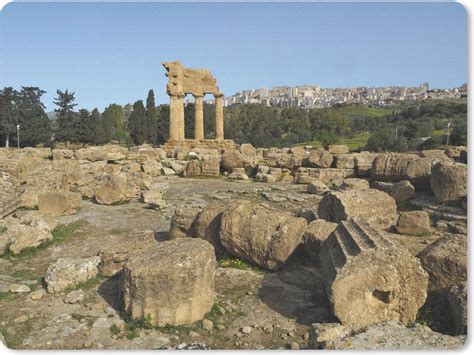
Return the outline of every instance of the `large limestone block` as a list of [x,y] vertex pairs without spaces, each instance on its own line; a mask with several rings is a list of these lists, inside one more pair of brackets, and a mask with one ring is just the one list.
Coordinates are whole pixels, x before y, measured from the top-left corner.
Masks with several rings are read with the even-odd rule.
[[327,151],[332,154],[344,154],[349,153],[349,149],[347,145],[330,145],[327,147]]
[[424,304],[427,295],[428,275],[423,269],[419,260],[411,255],[408,251],[397,248],[393,245],[375,229],[363,222],[351,219],[340,223],[336,230],[324,241],[320,256],[326,290],[334,313],[342,324],[354,330],[359,330],[372,324],[387,320],[398,320],[407,326],[415,321],[418,309]]
[[130,253],[147,250],[154,247],[157,242],[154,236],[154,232],[151,230],[147,230],[130,233],[122,243],[116,243],[111,246],[105,247],[98,253],[100,260],[98,267],[99,274],[109,277],[114,275],[121,271],[124,264],[128,259]]
[[305,231],[303,238],[303,245],[305,253],[308,258],[312,260],[319,260],[319,254],[321,250],[323,243],[336,228],[339,225],[336,223],[330,222],[320,219],[310,222]]
[[374,159],[372,169],[372,178],[376,180],[387,181],[394,181],[409,180],[418,190],[429,190],[431,171],[432,166],[439,161],[439,159],[426,157],[427,158],[421,158],[417,155],[413,154],[396,154],[391,153],[387,154],[380,154]]
[[240,146],[240,152],[244,155],[249,156],[253,156],[257,155],[257,150],[252,144],[248,143],[245,143]]
[[298,168],[295,175],[297,180],[304,176],[307,176],[321,181],[326,184],[335,181],[341,181],[346,178],[353,177],[354,175],[354,169],[347,169],[325,168]]
[[181,207],[176,209],[172,217],[170,226],[169,235],[169,239],[174,239],[191,237],[195,237],[195,229],[194,229],[196,217],[200,210],[199,208],[193,207]]
[[430,182],[431,188],[438,202],[445,203],[456,201],[463,197],[467,196],[467,164],[447,162],[442,161],[433,166],[431,173],[431,180]]
[[226,251],[220,240],[221,217],[223,213],[228,206],[228,204],[221,201],[216,201],[209,204],[198,214],[194,223],[194,237],[200,238],[206,240],[214,247],[216,255],[219,256],[225,255]]
[[144,252],[131,254],[123,269],[122,286],[124,310],[134,319],[146,319],[154,326],[176,325],[190,324],[202,319],[206,313],[210,311],[214,302],[214,280],[216,264],[216,260],[213,248],[209,243],[201,239],[186,238],[162,242]]
[[306,165],[310,167],[317,168],[327,168],[331,167],[333,160],[333,155],[327,151],[322,149],[318,149],[316,150],[312,150],[306,159]]
[[73,159],[74,157],[74,151],[67,149],[54,149],[53,148],[52,153],[53,160],[68,159]]
[[236,168],[240,168],[245,166],[245,159],[244,157],[239,151],[235,150],[227,150],[222,154],[221,161],[221,165],[224,170],[232,173],[232,169]]
[[307,224],[304,218],[295,217],[287,213],[278,211],[265,204],[244,200],[237,200],[222,213],[221,222],[220,239],[223,246],[233,255],[271,270],[279,268],[288,258],[300,243]]
[[451,313],[452,325],[452,329],[455,334],[467,334],[467,322],[468,306],[467,291],[468,287],[467,281],[454,286],[450,288],[447,294],[448,303],[450,308]]
[[330,192],[324,196],[319,205],[318,210],[319,217],[328,221],[334,222],[338,222],[352,218],[357,218],[363,220],[380,229],[387,229],[396,223],[397,215],[397,207],[394,199],[387,194],[381,191],[372,189],[366,190],[350,190]]
[[334,163],[333,161],[334,168],[343,169],[354,169],[355,165],[355,163],[353,155],[349,154],[335,154],[334,157]]
[[63,291],[67,288],[78,284],[98,275],[98,266],[100,262],[100,257],[95,256],[93,257],[79,259],[71,258],[61,258],[59,259],[48,267],[45,277],[45,281],[47,286],[47,291],[50,293],[58,293]]
[[43,193],[38,196],[38,208],[41,213],[47,213],[56,216],[70,215],[75,214],[80,206],[82,199],[81,193],[70,192],[66,191],[51,191]]
[[[116,203],[120,203],[128,201],[137,196],[139,189],[131,180],[128,176],[123,173],[113,174],[105,173],[98,178],[98,182],[95,191],[95,200],[100,204],[107,205],[111,205]],[[134,175],[134,177],[138,178],[142,175]]]
[[373,160],[374,160],[376,156],[377,155],[366,151],[363,151],[359,153],[353,153],[355,166],[356,174],[359,177],[369,177],[372,168]]
[[453,235],[448,235],[439,239],[421,251],[416,255],[420,259],[424,269],[429,273],[430,290],[438,290],[448,288],[456,285],[467,280],[467,235],[455,234]]

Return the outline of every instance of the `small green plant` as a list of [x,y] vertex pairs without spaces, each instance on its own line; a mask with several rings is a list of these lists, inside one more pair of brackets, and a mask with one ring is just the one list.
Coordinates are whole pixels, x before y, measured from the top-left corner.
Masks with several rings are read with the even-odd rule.
[[64,291],[66,293],[76,290],[82,289],[83,290],[88,290],[92,288],[100,283],[106,279],[100,276],[96,276],[85,281],[79,283],[75,285],[65,288]]
[[8,298],[9,297],[9,293],[7,292],[0,292],[0,300],[3,300]]
[[125,230],[123,229],[111,229],[110,233],[113,235],[118,235],[122,234]]
[[246,270],[251,268],[249,264],[242,260],[237,258],[226,258],[218,261],[218,266],[224,268],[233,268],[242,270]]
[[0,224],[0,234],[6,232],[7,229],[6,226],[1,226]]
[[112,334],[113,335],[114,335],[118,336],[121,332],[119,327],[115,324],[113,324],[110,328],[110,330]]

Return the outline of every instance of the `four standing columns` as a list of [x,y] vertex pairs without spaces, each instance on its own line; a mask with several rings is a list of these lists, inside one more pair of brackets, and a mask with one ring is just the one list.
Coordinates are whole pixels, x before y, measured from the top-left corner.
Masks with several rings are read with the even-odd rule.
[[[176,94],[174,95],[170,95],[170,116],[169,137],[171,141],[185,140],[184,108],[184,94]],[[223,113],[224,105],[223,94],[219,93],[214,94],[215,100],[215,138],[218,142],[224,140],[224,111]],[[194,94],[195,100],[195,139],[199,140],[204,139],[204,126],[203,99],[204,95]]]

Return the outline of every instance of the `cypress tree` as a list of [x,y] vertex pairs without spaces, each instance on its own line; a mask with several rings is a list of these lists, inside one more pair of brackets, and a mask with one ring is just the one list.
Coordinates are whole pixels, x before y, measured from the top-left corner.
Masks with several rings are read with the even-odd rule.
[[73,110],[76,105],[75,102],[75,92],[70,92],[66,89],[65,91],[57,90],[58,97],[54,99],[53,103],[59,107],[55,111],[57,114],[58,119],[57,124],[57,129],[55,137],[55,140],[60,141],[72,141],[75,139],[74,134],[75,116]]
[[134,103],[132,112],[129,118],[128,126],[130,134],[131,139],[133,140],[134,144],[140,145],[144,143],[147,137],[146,130],[146,113],[144,105],[142,100],[139,100]]
[[91,112],[90,119],[92,130],[92,136],[91,143],[97,144],[101,144],[105,143],[105,135],[102,121],[101,116],[97,108],[96,108]]
[[146,138],[148,142],[154,144],[158,144],[158,113],[155,104],[154,94],[153,90],[149,90],[147,99],[146,104]]

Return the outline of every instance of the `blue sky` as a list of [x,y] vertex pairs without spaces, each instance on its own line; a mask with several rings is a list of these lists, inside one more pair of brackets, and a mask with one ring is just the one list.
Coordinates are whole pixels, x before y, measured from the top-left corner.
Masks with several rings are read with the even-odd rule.
[[416,86],[425,81],[438,88],[460,86],[467,81],[467,19],[464,7],[453,3],[206,3],[9,3],[0,14],[0,86],[38,86],[47,91],[44,100],[48,110],[54,109],[52,101],[57,89],[75,90],[78,106],[90,109],[97,107],[101,110],[110,103],[123,104],[146,98],[147,90],[154,89],[157,103],[169,102],[165,91],[166,79],[160,61],[181,60],[185,66],[210,69],[216,77],[221,90],[227,95],[246,89],[282,85],[318,84],[324,87],[375,86],[401,85]]

